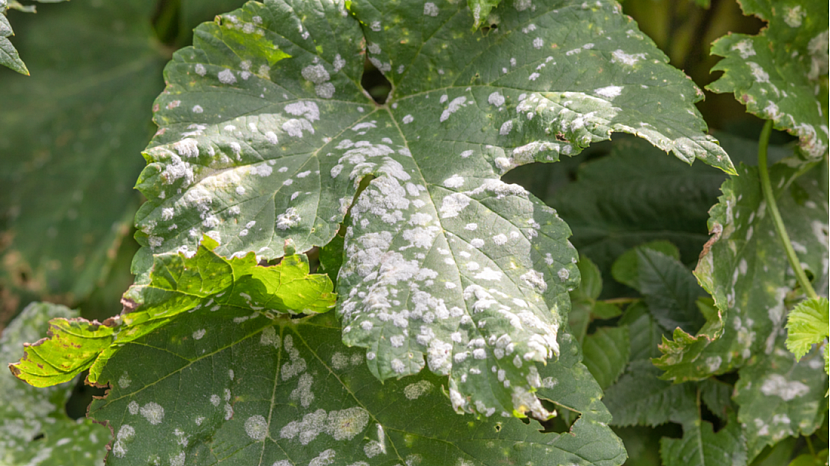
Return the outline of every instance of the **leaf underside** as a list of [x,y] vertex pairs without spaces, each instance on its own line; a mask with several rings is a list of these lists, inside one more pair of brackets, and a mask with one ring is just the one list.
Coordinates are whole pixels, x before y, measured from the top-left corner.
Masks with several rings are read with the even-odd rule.
[[[498,178],[512,168],[535,161],[553,162],[617,131],[633,133],[689,162],[697,158],[731,173],[730,159],[710,136],[693,105],[700,93],[612,2],[593,3],[515,0],[496,7],[500,26],[486,34],[468,29],[474,21],[464,2],[384,2],[380,6],[353,0],[346,11],[335,3],[319,5],[296,1],[257,2],[195,29],[194,47],[178,51],[166,69],[167,90],[157,99],[155,119],[161,130],[144,154],[148,164],[136,185],[149,200],[137,213],[138,240],[144,247],[134,262],[134,271],[145,281],[151,254],[193,250],[204,233],[221,243],[216,252],[225,256],[255,252],[260,259],[278,258],[285,240],[292,239],[298,251],[328,244],[351,208],[338,284],[344,343],[365,348],[370,371],[382,380],[419,373],[427,364],[431,372],[449,376],[453,406],[460,411],[550,414],[533,395],[532,369],[558,354],[557,335],[569,310],[568,292],[579,280],[575,252],[567,241],[570,231],[553,210],[518,186],[505,184]],[[359,86],[365,58],[386,75],[394,89],[384,105],[376,105]],[[351,205],[359,184],[367,175],[375,178]],[[493,369],[506,373],[501,381],[490,376]]]

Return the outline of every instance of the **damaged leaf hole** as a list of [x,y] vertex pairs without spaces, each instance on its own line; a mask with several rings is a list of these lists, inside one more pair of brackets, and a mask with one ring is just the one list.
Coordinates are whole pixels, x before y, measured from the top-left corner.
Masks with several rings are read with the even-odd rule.
[[390,81],[369,61],[367,56],[364,62],[364,71],[361,80],[361,85],[365,91],[377,104],[381,105],[385,104],[392,89]]

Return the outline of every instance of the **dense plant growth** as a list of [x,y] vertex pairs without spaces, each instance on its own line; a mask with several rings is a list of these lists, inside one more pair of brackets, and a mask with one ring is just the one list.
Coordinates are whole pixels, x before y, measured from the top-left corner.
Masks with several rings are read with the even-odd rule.
[[[27,75],[21,56],[37,70],[30,79],[3,73],[0,177],[8,187],[0,196],[0,323],[5,322],[0,351],[12,374],[0,377],[0,464],[79,464],[426,465],[815,465],[827,463],[828,311],[828,6],[820,1],[741,0],[741,8],[767,25],[755,35],[737,33],[753,25],[720,2],[522,0],[351,1],[265,0],[71,2],[23,19],[21,54],[11,45],[6,9],[28,7],[0,0],[0,63]],[[720,130],[711,134],[697,106],[705,93],[672,63],[710,67],[698,35],[683,59],[682,16],[706,32],[720,13],[736,27],[711,45],[719,76],[706,89],[735,96],[755,118],[742,129],[728,104],[716,109]],[[669,18],[669,39],[653,42],[626,10],[638,11],[644,31]],[[156,132],[144,150],[144,170],[134,157],[150,136],[148,104],[159,91],[162,66],[166,87],[152,105]],[[127,190],[136,177],[143,204]],[[137,246],[127,238],[131,222]]]

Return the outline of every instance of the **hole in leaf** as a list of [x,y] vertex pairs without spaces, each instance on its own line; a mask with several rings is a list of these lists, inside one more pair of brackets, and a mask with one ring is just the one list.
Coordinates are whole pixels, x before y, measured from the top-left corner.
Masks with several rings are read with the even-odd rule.
[[549,411],[555,411],[556,415],[554,418],[540,422],[543,428],[541,432],[548,433],[565,433],[569,432],[574,423],[581,417],[581,413],[572,410],[568,408],[554,403],[546,399],[541,399],[542,405]]
[[502,424],[499,422],[494,426],[495,432],[500,432],[502,428]]
[[392,88],[390,81],[369,61],[368,56],[364,62],[364,72],[361,80],[361,84],[364,89],[376,103],[383,105],[387,100]]
[[498,24],[493,23],[491,24],[484,24],[480,29],[480,30],[485,37],[489,34],[498,30]]
[[85,371],[81,375],[65,405],[65,410],[68,417],[75,420],[86,416],[87,408],[91,403],[94,397],[104,397],[106,394],[106,389],[85,384],[84,381],[89,371]]

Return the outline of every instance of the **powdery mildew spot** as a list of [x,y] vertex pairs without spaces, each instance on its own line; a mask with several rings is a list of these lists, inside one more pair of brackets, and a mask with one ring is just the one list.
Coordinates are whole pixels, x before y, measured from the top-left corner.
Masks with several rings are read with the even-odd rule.
[[762,393],[767,396],[777,396],[786,401],[794,400],[794,398],[801,397],[810,392],[810,388],[803,383],[795,380],[790,381],[780,374],[772,374],[764,381],[761,387]]
[[140,412],[150,424],[154,425],[158,425],[163,421],[164,415],[164,409],[158,404],[154,402],[149,402],[140,408]]
[[247,419],[244,424],[244,428],[248,436],[256,441],[260,441],[264,440],[268,432],[268,428],[267,423],[264,417],[260,415],[254,415]]
[[138,403],[135,401],[131,401],[128,405],[128,410],[130,414],[134,415],[138,414],[140,408]]
[[425,380],[421,380],[421,381],[407,385],[404,389],[404,394],[408,400],[413,400],[417,399],[421,396],[431,391],[433,386],[430,382]]
[[204,329],[200,329],[198,330],[193,332],[192,336],[194,340],[199,340],[204,337],[205,333],[206,335],[206,330]]
[[129,387],[131,383],[131,379],[129,377],[128,373],[125,371],[120,377],[117,382],[120,388],[125,389]]

